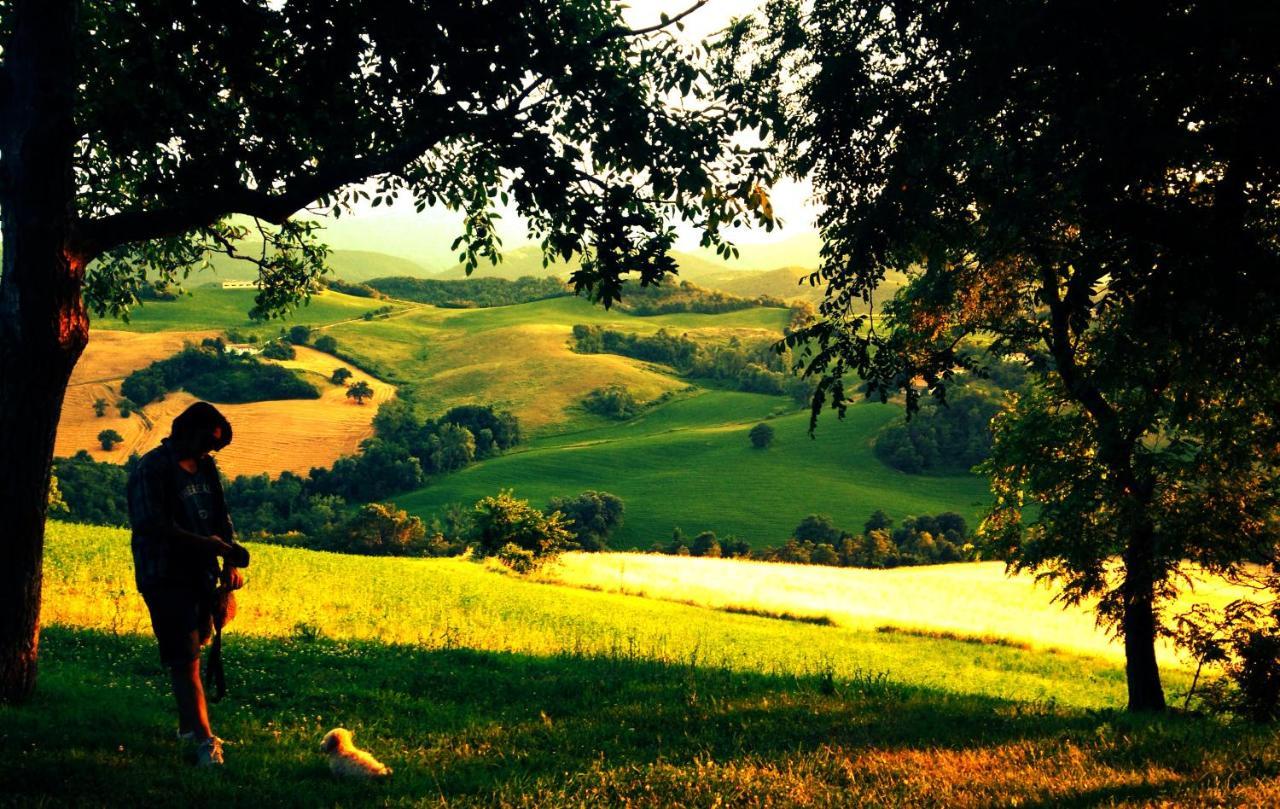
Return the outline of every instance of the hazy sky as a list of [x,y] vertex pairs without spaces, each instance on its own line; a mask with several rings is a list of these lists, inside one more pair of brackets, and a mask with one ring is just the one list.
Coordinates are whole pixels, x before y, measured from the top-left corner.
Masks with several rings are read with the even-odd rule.
[[[449,244],[460,232],[460,215],[443,209],[430,209],[420,215],[414,212],[411,200],[401,199],[396,205],[376,208],[363,207],[354,214],[328,223],[324,239],[335,248],[372,250],[400,255],[436,270],[456,264],[456,256],[449,249]],[[775,252],[779,242],[802,236],[807,243],[811,238],[814,210],[810,204],[811,190],[808,185],[785,181],[771,191],[774,209],[787,225],[772,233],[746,228],[732,232],[731,238],[743,252],[742,265],[752,265],[747,256],[753,245],[760,245],[763,252]],[[681,36],[692,39],[703,37],[723,27],[731,18],[750,13],[762,0],[710,0],[707,5],[685,18],[685,29]],[[640,27],[657,23],[663,11],[673,16],[693,4],[693,0],[633,0],[623,14],[630,25]],[[502,233],[505,250],[527,243],[524,227],[512,213],[506,213]],[[697,251],[697,238],[693,230],[685,228],[678,250]],[[773,245],[775,250],[771,251],[764,245]],[[771,257],[765,264],[775,264]]]

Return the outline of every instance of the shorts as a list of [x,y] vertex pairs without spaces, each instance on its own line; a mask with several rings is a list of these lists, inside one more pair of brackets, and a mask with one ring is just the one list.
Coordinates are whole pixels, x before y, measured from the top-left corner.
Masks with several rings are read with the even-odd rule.
[[170,668],[188,665],[199,657],[201,647],[209,639],[212,629],[209,611],[196,592],[184,588],[169,586],[160,586],[146,590],[142,594],[150,614],[153,631],[158,642],[161,662]]

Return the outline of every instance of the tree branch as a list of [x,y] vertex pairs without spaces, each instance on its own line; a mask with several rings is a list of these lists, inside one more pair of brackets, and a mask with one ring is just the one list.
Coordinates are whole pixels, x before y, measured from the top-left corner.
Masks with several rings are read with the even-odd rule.
[[296,179],[277,192],[241,187],[225,189],[192,189],[177,203],[161,208],[125,211],[75,223],[69,243],[71,250],[88,261],[108,250],[127,244],[178,235],[200,227],[208,227],[229,214],[244,214],[278,225],[312,202],[341,188],[378,175],[398,171],[455,132],[451,129],[429,131],[381,154],[343,160]]
[[677,23],[681,20],[699,9],[706,4],[709,0],[699,0],[694,5],[673,17],[653,25],[638,29],[633,29],[621,27],[617,27],[598,35],[589,41],[590,46],[595,47],[615,39],[640,36],[662,30]]

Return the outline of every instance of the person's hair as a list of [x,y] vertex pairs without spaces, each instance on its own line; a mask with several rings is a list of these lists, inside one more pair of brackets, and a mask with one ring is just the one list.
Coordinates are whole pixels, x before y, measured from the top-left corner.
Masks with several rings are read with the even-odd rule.
[[[197,402],[189,407],[173,420],[170,438],[180,451],[190,452],[196,457],[215,450],[219,450],[231,443],[232,437],[232,428],[226,418],[213,406],[205,402]],[[214,433],[217,428],[221,428],[221,437],[215,437]]]

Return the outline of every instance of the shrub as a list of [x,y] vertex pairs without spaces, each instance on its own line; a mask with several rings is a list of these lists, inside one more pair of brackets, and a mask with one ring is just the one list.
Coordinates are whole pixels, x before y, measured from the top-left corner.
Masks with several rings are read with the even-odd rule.
[[623,386],[614,384],[591,391],[583,401],[583,408],[589,412],[617,420],[625,420],[633,417],[640,412],[641,406],[628,389]]
[[113,429],[106,429],[99,432],[97,438],[100,443],[103,450],[109,451],[113,449],[115,445],[123,441],[123,436]]
[[372,555],[408,555],[420,550],[426,535],[425,526],[420,518],[410,515],[391,504],[370,503],[363,506],[337,530],[338,536],[330,541],[335,545],[334,550]]
[[161,399],[168,388],[165,376],[159,365],[154,363],[149,367],[132,372],[121,384],[121,393],[127,398],[142,405]]
[[264,344],[261,353],[262,356],[269,359],[280,360],[291,360],[296,358],[296,352],[292,345],[285,341],[281,340],[274,340]]
[[689,549],[690,554],[697,557],[719,558],[722,554],[722,549],[714,532],[709,531],[705,531],[695,536]]
[[134,402],[127,398],[122,398],[117,403],[118,412],[121,418],[127,418],[134,412],[140,409]]
[[99,398],[95,399],[92,406],[96,417],[100,418],[105,416],[108,405],[106,398]]
[[1230,712],[1260,723],[1280,721],[1280,565],[1276,565],[1277,572],[1267,577],[1243,576],[1244,582],[1258,592],[1268,592],[1272,600],[1267,604],[1248,599],[1236,600],[1218,612],[1201,603],[1175,618],[1173,636],[1176,644],[1197,662],[1196,674],[1186,698],[1188,704],[1196,688],[1202,669],[1207,666],[1218,669],[1227,676],[1211,682],[1202,692],[1202,699],[1206,706],[1217,712]]
[[330,335],[326,334],[317,338],[314,343],[314,348],[320,351],[331,354],[335,353],[338,348],[337,339]]
[[507,543],[497,552],[496,557],[500,562],[517,573],[525,574],[537,569],[540,563],[534,553],[513,543]]
[[347,367],[341,367],[336,369],[335,369],[331,376],[330,381],[336,385],[343,385],[354,375]]
[[439,426],[435,433],[429,440],[429,450],[428,457],[430,468],[437,472],[451,472],[465,467],[476,458],[476,442],[471,432],[466,428],[450,423],[444,423]]
[[311,328],[302,324],[296,324],[289,329],[288,336],[288,341],[294,345],[304,345],[309,342],[311,334]]
[[573,547],[588,551],[598,551],[606,549],[610,535],[622,524],[625,507],[621,498],[607,492],[586,491],[573,498],[553,497],[548,504],[548,511],[557,511],[565,516],[569,530],[573,533]]
[[748,434],[753,447],[759,449],[763,449],[769,447],[774,441],[775,432],[772,426],[765,423],[760,423],[753,427]]
[[797,539],[808,540],[818,543],[824,542],[833,544],[841,538],[841,531],[834,524],[830,516],[811,514],[802,519],[793,532],[792,536]]
[[572,535],[560,514],[556,511],[548,515],[529,505],[528,500],[517,500],[510,491],[504,490],[496,496],[484,498],[476,503],[473,513],[472,540],[478,553],[485,556],[494,556],[509,543],[528,551],[538,560],[555,555],[572,541]]

